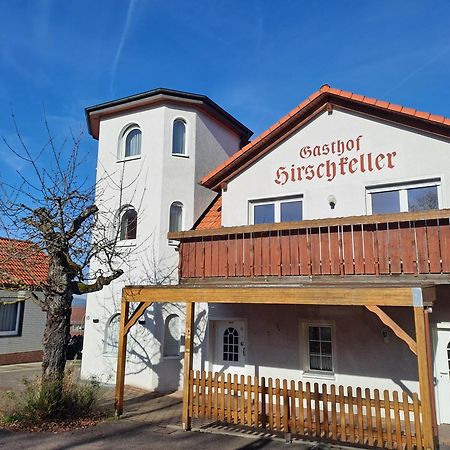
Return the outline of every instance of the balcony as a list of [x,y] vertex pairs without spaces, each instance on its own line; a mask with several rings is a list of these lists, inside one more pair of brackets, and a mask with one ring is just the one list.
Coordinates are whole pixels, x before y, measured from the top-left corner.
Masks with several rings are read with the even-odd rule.
[[450,272],[450,209],[404,213],[311,220],[296,222],[234,227],[206,230],[195,230],[168,234],[169,238],[180,242],[179,278],[181,282],[195,281],[211,279],[219,282],[225,279],[261,281],[274,277],[296,280],[300,278],[310,281],[319,280],[342,279],[355,281],[362,280],[385,280],[389,276],[399,281],[411,279],[448,281]]

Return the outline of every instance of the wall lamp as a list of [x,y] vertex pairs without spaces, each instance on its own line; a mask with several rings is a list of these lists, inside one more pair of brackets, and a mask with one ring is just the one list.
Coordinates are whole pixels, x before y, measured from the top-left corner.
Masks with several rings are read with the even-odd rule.
[[330,206],[331,209],[333,210],[335,208],[336,202],[336,197],[333,195],[329,195],[328,198],[328,202]]

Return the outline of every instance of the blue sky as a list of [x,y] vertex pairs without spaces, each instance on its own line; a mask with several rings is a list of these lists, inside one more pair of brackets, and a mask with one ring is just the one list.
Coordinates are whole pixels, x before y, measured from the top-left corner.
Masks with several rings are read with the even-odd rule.
[[[40,148],[44,141],[43,114],[44,109],[54,133],[62,139],[71,130],[85,129],[84,107],[158,87],[164,87],[206,94],[258,134],[276,121],[324,83],[340,88],[443,115],[450,116],[450,1],[282,1],[196,1],[97,0],[93,1],[3,0],[1,5],[0,50],[0,135],[10,137],[14,133],[9,112],[14,111],[26,142],[33,148]],[[1,146],[0,176],[12,178],[23,165]],[[86,133],[83,143],[91,156],[86,169],[94,171],[96,144]]]

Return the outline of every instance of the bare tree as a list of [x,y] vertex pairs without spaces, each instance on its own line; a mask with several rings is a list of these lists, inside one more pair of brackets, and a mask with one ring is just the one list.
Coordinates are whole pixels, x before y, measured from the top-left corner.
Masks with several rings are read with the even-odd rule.
[[[36,282],[34,288],[43,292],[43,296],[33,296],[46,314],[46,322],[43,340],[44,350],[42,369],[42,381],[60,382],[63,378],[66,360],[66,352],[70,337],[70,318],[73,295],[98,291],[122,275],[121,262],[127,256],[123,254],[124,249],[116,245],[119,231],[111,216],[100,211],[95,203],[96,193],[99,198],[98,183],[90,183],[84,163],[86,159],[81,156],[80,145],[81,136],[71,136],[60,144],[56,143],[45,119],[48,142],[34,153],[22,138],[13,115],[18,145],[13,145],[4,138],[7,149],[23,162],[24,168],[17,172],[15,184],[2,178],[0,182],[0,225],[7,236],[24,239],[33,243],[28,249],[47,256],[48,266],[48,276],[46,282]],[[33,260],[32,255],[22,255],[24,269]],[[88,267],[94,259],[98,269],[89,271]],[[4,273],[0,280],[4,284],[7,279]],[[15,283],[6,282],[10,286]]]

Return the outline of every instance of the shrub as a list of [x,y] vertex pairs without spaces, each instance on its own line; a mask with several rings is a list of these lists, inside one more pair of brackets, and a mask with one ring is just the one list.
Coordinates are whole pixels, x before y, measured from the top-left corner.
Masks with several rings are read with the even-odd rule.
[[93,378],[86,382],[76,382],[73,378],[71,373],[66,373],[63,383],[53,382],[42,383],[37,377],[34,381],[23,380],[25,388],[21,393],[7,393],[7,404],[3,414],[3,422],[8,424],[17,423],[24,426],[36,426],[48,422],[70,422],[94,416],[99,414],[98,405],[100,397],[100,383]]

